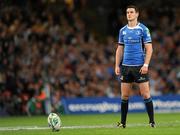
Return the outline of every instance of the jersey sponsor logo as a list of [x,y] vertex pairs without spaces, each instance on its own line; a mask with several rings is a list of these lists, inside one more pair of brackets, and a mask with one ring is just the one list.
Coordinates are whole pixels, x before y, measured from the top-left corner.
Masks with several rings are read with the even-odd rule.
[[135,43],[140,43],[142,41],[139,39],[124,39],[124,43],[130,44]]

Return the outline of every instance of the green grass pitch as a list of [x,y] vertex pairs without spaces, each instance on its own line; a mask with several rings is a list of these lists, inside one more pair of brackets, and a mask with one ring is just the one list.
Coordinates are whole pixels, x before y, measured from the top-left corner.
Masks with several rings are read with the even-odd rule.
[[47,116],[20,117],[0,117],[0,135],[180,135],[180,114],[178,113],[173,113],[169,114],[167,113],[159,114],[155,114],[156,124],[156,128],[153,128],[149,127],[148,122],[147,114],[145,113],[130,113],[128,114],[127,123],[127,128],[124,129],[118,128],[115,126],[120,117],[120,114],[111,114],[78,115],[64,115],[60,116],[62,121],[62,127],[60,131],[58,132],[52,132],[48,127],[47,120]]

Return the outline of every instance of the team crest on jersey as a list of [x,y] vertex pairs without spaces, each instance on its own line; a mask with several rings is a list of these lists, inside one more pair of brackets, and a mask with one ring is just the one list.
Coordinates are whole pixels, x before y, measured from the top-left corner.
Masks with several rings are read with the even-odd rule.
[[139,31],[140,30],[136,31],[136,35],[140,35],[142,33]]

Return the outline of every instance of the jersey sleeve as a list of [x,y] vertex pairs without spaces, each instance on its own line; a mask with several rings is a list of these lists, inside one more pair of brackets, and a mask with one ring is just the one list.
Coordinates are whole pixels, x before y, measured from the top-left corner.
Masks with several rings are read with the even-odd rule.
[[124,45],[123,37],[122,30],[119,31],[119,35],[118,44],[120,45]]
[[149,43],[153,42],[152,41],[150,33],[148,28],[146,27],[144,27],[143,32],[143,40],[144,44]]

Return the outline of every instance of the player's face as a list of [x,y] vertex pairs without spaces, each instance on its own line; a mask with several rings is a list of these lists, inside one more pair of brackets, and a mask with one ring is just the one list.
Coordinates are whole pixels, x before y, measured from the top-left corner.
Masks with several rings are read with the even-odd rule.
[[138,15],[138,11],[137,13],[134,8],[128,8],[126,11],[127,20],[129,21],[133,21],[137,19],[139,14]]

